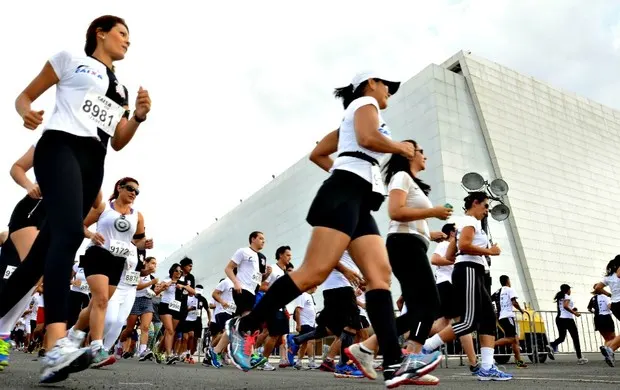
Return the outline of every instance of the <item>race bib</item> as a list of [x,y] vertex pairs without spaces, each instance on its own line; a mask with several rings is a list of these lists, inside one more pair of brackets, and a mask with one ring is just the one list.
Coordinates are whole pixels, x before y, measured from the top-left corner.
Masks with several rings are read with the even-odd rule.
[[380,167],[376,165],[371,165],[370,169],[371,177],[372,191],[385,196],[386,194],[385,185],[384,185],[380,169]]
[[150,288],[147,288],[146,291],[146,295],[151,298],[155,297],[156,295],[154,291]]
[[126,271],[124,281],[127,285],[137,286],[140,278],[140,273],[137,271]]
[[7,265],[4,275],[3,279],[9,279],[10,277],[17,267],[13,266],[9,266]]
[[198,317],[200,316],[200,311],[198,310],[194,310],[189,313],[191,316]]
[[80,109],[81,119],[84,125],[90,126],[94,123],[97,127],[112,137],[114,136],[116,127],[124,115],[125,109],[109,98],[99,94],[91,90],[85,96]]
[[262,274],[259,272],[257,272],[253,274],[252,279],[254,283],[259,284],[262,282]]
[[226,308],[223,309],[230,314],[234,314],[235,313],[237,309],[235,304],[233,303],[229,303],[229,306]]
[[169,309],[175,311],[180,311],[181,306],[181,302],[177,300],[172,300],[168,305]]
[[90,289],[88,284],[86,282],[82,282],[79,287],[80,292],[87,294],[91,293],[90,292]]
[[115,256],[127,258],[130,254],[130,250],[129,243],[123,241],[117,240],[111,240],[110,244],[110,248],[109,251]]

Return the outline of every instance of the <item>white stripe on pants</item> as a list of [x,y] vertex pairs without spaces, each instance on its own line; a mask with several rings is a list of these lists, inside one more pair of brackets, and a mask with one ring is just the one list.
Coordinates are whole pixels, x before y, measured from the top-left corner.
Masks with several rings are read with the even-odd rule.
[[105,318],[104,337],[104,347],[106,351],[110,349],[113,346],[121,332],[123,326],[124,326],[134,304],[136,293],[136,286],[130,286],[119,284],[113,295],[109,300]]

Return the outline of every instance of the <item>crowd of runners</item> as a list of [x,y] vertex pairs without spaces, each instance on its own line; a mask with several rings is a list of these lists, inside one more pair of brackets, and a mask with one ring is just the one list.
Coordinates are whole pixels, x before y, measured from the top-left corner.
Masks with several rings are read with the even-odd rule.
[[[268,359],[278,347],[281,367],[329,371],[339,378],[366,377],[375,381],[381,371],[386,386],[438,384],[439,379],[430,374],[442,360],[441,346],[458,338],[468,357],[471,374],[482,380],[511,380],[513,375],[499,370],[494,361],[495,346],[512,346],[517,368],[527,367],[521,358],[514,310],[523,312],[508,276],[500,276],[501,289],[492,297],[488,284],[488,257],[501,254],[500,246],[490,243],[485,227],[490,200],[485,192],[470,192],[462,202],[463,216],[455,216],[453,205],[433,205],[429,198],[431,187],[419,178],[428,156],[415,140],[394,141],[381,113],[401,84],[374,72],[358,73],[349,85],[335,90],[335,96],[343,101],[344,113],[340,125],[317,144],[309,158],[328,174],[311,204],[306,220],[313,228],[303,261],[295,268],[291,262],[292,249],[282,243],[270,265],[262,252],[266,235],[255,230],[224,265],[219,285],[209,291],[195,281],[192,258],[171,265],[162,281],[154,276],[158,260],[146,254],[156,244],[145,233],[145,216],[133,205],[141,190],[138,180],[127,176],[117,181],[108,198],[101,187],[108,144],[117,152],[125,147],[148,118],[152,103],[147,90],[139,88],[133,112],[129,109],[128,92],[115,76],[113,63],[123,59],[130,45],[129,30],[123,19],[107,15],[93,21],[87,31],[83,55],[63,51],[52,56],[16,100],[16,109],[28,130],[42,126],[44,113],[31,106],[42,93],[56,85],[56,105],[39,138],[11,168],[12,179],[28,193],[15,205],[6,234],[2,234],[0,297],[0,370],[8,368],[11,352],[38,353],[42,368],[40,383],[55,383],[88,368],[102,368],[128,357],[170,365],[180,362],[192,364],[199,347],[207,354],[202,364],[218,368],[230,363],[242,370],[276,370]],[[596,283],[588,310],[594,312],[596,327],[606,341],[600,350],[609,365],[614,366],[614,352],[620,345],[620,336],[616,336],[612,316],[620,319],[620,256],[608,264],[604,278]],[[579,364],[588,363],[581,353],[574,317],[580,315],[571,299],[571,286],[562,285],[556,297],[559,338],[546,346],[551,359],[568,331],[572,336]],[[315,340],[335,336],[324,359],[315,360]],[[390,219],[389,226],[378,227],[372,215],[385,203]],[[391,290],[393,274],[400,283],[399,316],[395,316]],[[455,220],[438,231],[429,230],[430,219]],[[317,317],[313,295],[321,286],[324,305]],[[475,353],[472,334],[476,330],[480,343],[480,361]],[[83,239],[89,239],[89,246],[77,257]],[[432,242],[438,243],[430,259],[426,256]],[[498,322],[505,337],[495,339]],[[25,174],[34,167],[35,183]],[[380,235],[380,228],[387,229],[387,240]]]

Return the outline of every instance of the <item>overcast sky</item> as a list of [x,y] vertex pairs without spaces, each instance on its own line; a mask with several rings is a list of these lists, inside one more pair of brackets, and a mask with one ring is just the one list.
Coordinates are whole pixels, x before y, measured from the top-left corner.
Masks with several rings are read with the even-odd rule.
[[[114,14],[125,18],[129,26],[132,44],[125,60],[116,64],[118,78],[129,90],[132,109],[140,84],[150,91],[153,105],[149,120],[143,124],[131,144],[119,153],[109,149],[103,187],[105,196],[109,196],[118,177],[132,176],[139,180],[142,192],[136,204],[145,217],[148,236],[154,237],[156,248],[151,252],[162,259],[239,203],[240,198],[246,198],[310,151],[317,140],[340,123],[341,104],[330,96],[334,87],[346,85],[356,72],[367,69],[383,69],[405,81],[431,63],[440,63],[462,49],[618,109],[620,85],[620,2],[612,0],[476,1],[433,0],[421,1],[258,1],[212,2],[178,0],[157,8],[159,2],[138,0],[78,3],[71,1],[2,2],[0,13],[11,16],[0,23],[0,36],[4,36],[0,72],[4,75],[0,92],[1,139],[0,152],[0,229],[7,224],[14,205],[26,193],[9,178],[10,165],[27,150],[36,135],[25,128],[14,109],[14,100],[52,54],[65,49],[81,54],[87,25],[101,14]],[[54,105],[53,88],[32,105],[36,109],[45,109],[48,120]]]

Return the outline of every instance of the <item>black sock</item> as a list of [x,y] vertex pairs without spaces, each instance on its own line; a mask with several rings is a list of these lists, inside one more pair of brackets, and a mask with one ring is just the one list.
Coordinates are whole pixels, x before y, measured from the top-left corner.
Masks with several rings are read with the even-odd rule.
[[327,335],[327,331],[322,327],[318,327],[313,331],[300,336],[297,336],[293,337],[293,342],[294,340],[295,344],[300,345],[308,341],[313,340],[319,339],[324,337]]
[[341,333],[340,337],[341,345],[340,356],[340,360],[339,364],[343,365],[347,363],[349,359],[345,353],[345,349],[352,345],[353,343],[354,338],[355,334],[350,332],[344,329]]
[[240,319],[239,330],[243,332],[258,330],[261,324],[268,318],[273,315],[281,308],[285,306],[297,297],[302,293],[292,280],[288,274],[286,274],[276,280],[256,306],[249,314]]
[[390,290],[371,290],[366,292],[366,302],[368,317],[373,326],[381,350],[383,355],[383,367],[402,362],[401,354],[401,350],[399,345],[393,309],[393,302]]

